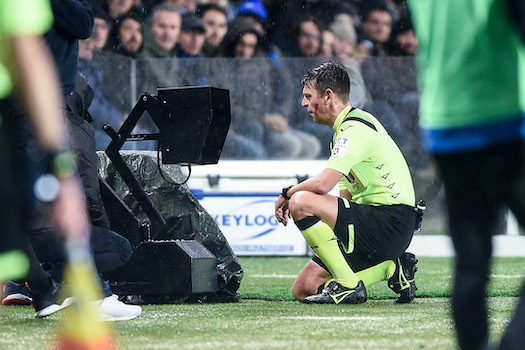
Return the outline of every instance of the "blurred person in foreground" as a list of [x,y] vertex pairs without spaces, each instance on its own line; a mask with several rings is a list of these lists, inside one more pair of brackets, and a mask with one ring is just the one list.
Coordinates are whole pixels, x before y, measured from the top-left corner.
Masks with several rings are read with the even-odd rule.
[[[352,106],[349,99],[350,89],[350,78],[344,66],[337,62],[328,61],[308,72],[303,79],[303,99],[301,105],[306,108],[315,122],[330,126],[335,132],[327,165],[319,175],[283,189],[275,204],[275,215],[278,221],[286,225],[291,217],[316,255],[304,267],[293,284],[292,293],[296,299],[305,303],[322,304],[357,304],[367,302],[367,286],[382,281],[388,281],[388,285],[398,296],[396,303],[409,303],[414,299],[416,290],[414,278],[417,260],[413,254],[405,252],[413,237],[415,218],[414,210],[415,196],[410,171],[402,153],[383,127],[373,115]],[[339,188],[340,197],[328,194],[337,184]]]
[[[32,289],[33,305],[39,317],[45,317],[65,307],[66,303],[59,303],[58,286],[48,277],[40,266],[28,238],[26,223],[27,216],[36,197],[53,202],[53,216],[58,232],[70,239],[77,238],[87,242],[89,234],[86,204],[80,183],[75,173],[76,169],[67,144],[63,113],[60,107],[64,105],[53,59],[41,35],[51,27],[53,18],[49,2],[44,0],[22,0],[17,2],[2,0],[0,6],[0,160],[0,215],[5,226],[1,229],[2,244],[0,250],[0,284],[5,280],[25,278]],[[44,152],[23,153],[18,148],[13,128],[19,129],[21,120],[16,120],[10,116],[15,104],[26,109],[33,128]],[[41,177],[37,180],[34,193],[32,189],[32,173],[36,170],[29,167],[31,157],[44,161],[51,175],[47,177],[51,183]]]
[[[447,199],[449,230],[456,251],[454,284],[452,296],[452,308],[457,334],[458,344],[461,349],[489,349],[489,330],[486,294],[492,249],[492,242],[499,211],[507,205],[516,216],[521,226],[525,226],[525,44],[525,5],[524,1],[488,0],[448,1],[408,1],[419,42],[417,57],[421,93],[420,124],[424,144],[427,150],[434,155],[444,182]],[[502,338],[498,349],[523,349],[525,342],[525,288],[522,288],[514,314]]]

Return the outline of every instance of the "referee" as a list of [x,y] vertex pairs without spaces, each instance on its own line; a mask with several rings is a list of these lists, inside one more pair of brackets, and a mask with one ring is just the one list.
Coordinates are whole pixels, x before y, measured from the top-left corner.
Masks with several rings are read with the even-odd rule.
[[[324,170],[317,176],[296,185],[284,188],[275,205],[275,215],[278,221],[286,225],[291,216],[316,255],[302,269],[292,287],[292,293],[296,299],[305,303],[325,304],[330,303],[358,304],[367,301],[366,286],[382,281],[387,281],[390,288],[399,295],[395,302],[408,303],[414,299],[416,290],[414,278],[417,260],[413,254],[405,252],[411,241],[414,230],[414,212],[415,198],[413,184],[406,160],[396,144],[376,118],[365,111],[352,107],[349,100],[350,88],[350,78],[344,66],[335,62],[326,62],[307,73],[303,80],[303,97],[302,104],[316,123],[328,125],[335,131],[331,148],[331,155]],[[339,197],[327,194],[337,185],[340,191]]]

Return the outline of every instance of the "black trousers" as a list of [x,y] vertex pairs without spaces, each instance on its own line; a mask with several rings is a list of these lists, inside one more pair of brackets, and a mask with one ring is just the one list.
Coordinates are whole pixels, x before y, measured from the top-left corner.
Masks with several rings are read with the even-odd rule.
[[[479,151],[435,156],[445,186],[449,219],[449,229],[456,253],[454,285],[452,299],[452,309],[457,331],[458,342],[461,349],[483,349],[487,346],[489,337],[487,314],[486,292],[492,249],[492,239],[501,209],[505,206],[509,207],[516,216],[521,226],[525,228],[525,141],[514,141]],[[514,315],[501,341],[501,349],[522,349],[525,342],[525,292],[522,288],[518,305]]]
[[0,141],[1,139],[0,164],[0,191],[2,195],[0,207],[0,219],[3,225],[0,234],[2,241],[0,251],[14,249],[22,249],[29,259],[30,267],[28,274],[25,279],[35,292],[45,291],[51,285],[51,280],[40,265],[29,239],[27,219],[34,206],[35,200],[32,188],[35,179],[44,171],[43,152],[36,139],[30,122],[26,112],[16,100],[9,98],[0,101],[0,111],[2,118]]
[[0,101],[0,221],[2,225],[2,229],[0,229],[0,239],[2,243],[0,246],[0,253],[7,252],[13,250],[23,250],[23,245],[20,239],[21,223],[21,196],[23,184],[21,180],[24,173],[23,168],[19,162],[17,165],[13,151],[13,146],[9,129],[6,123],[6,110],[4,106],[5,101]]
[[70,149],[76,160],[78,170],[84,189],[88,203],[88,207],[91,221],[93,225],[110,229],[110,222],[101,198],[98,177],[98,166],[96,154],[95,129],[91,124],[78,115],[68,110],[67,113],[67,123]]
[[[99,273],[107,272],[122,266],[129,261],[131,254],[131,244],[126,238],[108,229],[97,226],[92,226],[91,235],[91,245],[93,250],[94,262]],[[62,238],[52,229],[32,230],[30,235],[38,260],[51,268],[48,270],[56,281],[61,281],[62,267],[66,259],[63,242]]]

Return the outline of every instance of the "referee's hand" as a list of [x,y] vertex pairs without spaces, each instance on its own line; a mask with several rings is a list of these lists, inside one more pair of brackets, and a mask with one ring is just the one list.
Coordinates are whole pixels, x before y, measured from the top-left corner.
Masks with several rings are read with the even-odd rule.
[[275,216],[278,222],[279,222],[286,226],[290,217],[290,211],[288,205],[288,200],[287,200],[281,195],[280,194],[275,204]]

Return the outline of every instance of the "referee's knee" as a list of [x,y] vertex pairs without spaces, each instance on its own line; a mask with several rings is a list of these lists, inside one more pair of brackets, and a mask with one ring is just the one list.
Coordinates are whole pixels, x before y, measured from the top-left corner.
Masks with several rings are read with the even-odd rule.
[[312,205],[310,202],[313,198],[312,193],[305,191],[300,191],[295,193],[294,193],[289,202],[289,208],[291,213],[294,220],[299,220],[305,217],[310,215],[308,209]]

